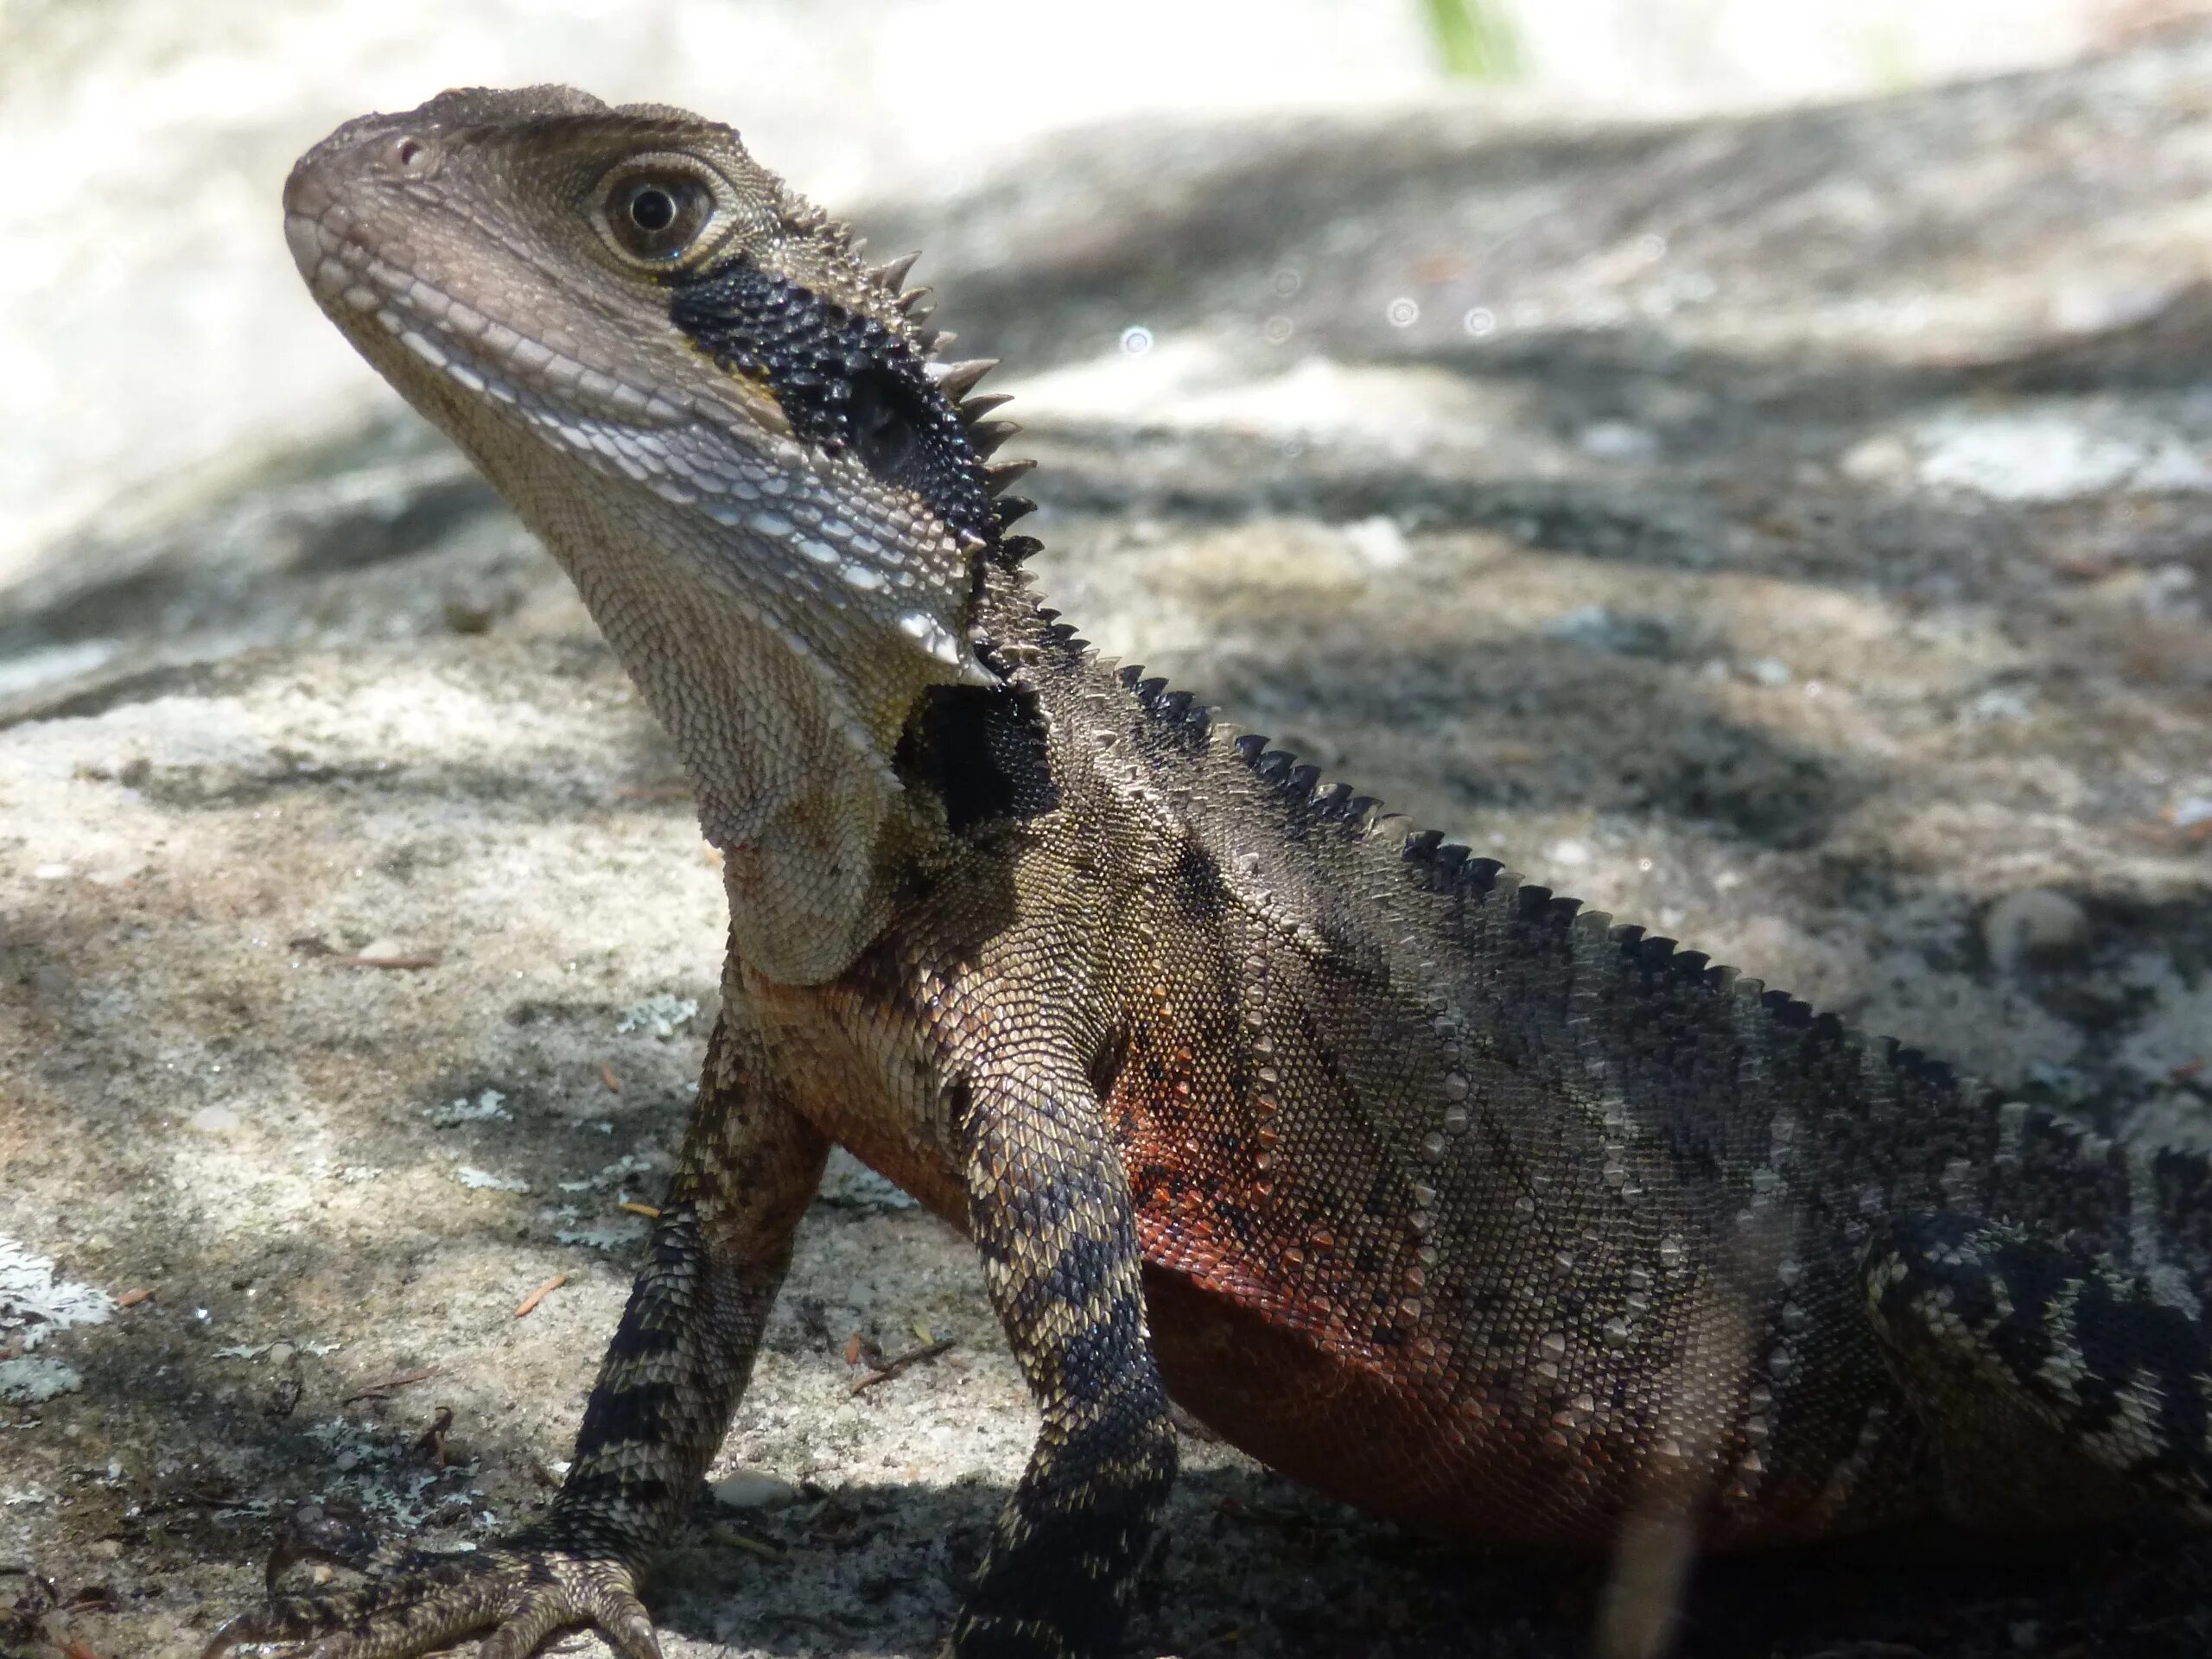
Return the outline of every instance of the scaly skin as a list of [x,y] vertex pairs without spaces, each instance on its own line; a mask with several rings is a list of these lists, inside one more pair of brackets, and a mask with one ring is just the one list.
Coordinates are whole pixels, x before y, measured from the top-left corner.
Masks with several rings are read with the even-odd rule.
[[415,111],[352,123],[302,160],[287,188],[288,237],[316,297],[373,365],[461,444],[562,563],[681,751],[727,872],[732,931],[724,1007],[674,1192],[585,1416],[573,1471],[543,1522],[474,1557],[411,1559],[362,1590],[278,1602],[232,1621],[213,1648],[296,1643],[321,1659],[404,1659],[471,1630],[512,1659],[564,1624],[594,1623],[628,1659],[658,1651],[633,1588],[721,1441],[827,1146],[841,1142],[969,1234],[1042,1416],[1041,1435],[950,1637],[962,1656],[1110,1654],[1133,1567],[1173,1471],[1170,1395],[1241,1446],[1321,1489],[1434,1532],[1506,1543],[1606,1548],[1632,1529],[1686,1529],[1713,1548],[1797,1542],[1920,1516],[2011,1526],[2212,1516],[2204,1295],[2212,1287],[2212,1208],[2201,1160],[2128,1153],[1425,836],[1088,648],[1032,597],[987,408],[884,270],[708,121],[539,88],[448,94]]

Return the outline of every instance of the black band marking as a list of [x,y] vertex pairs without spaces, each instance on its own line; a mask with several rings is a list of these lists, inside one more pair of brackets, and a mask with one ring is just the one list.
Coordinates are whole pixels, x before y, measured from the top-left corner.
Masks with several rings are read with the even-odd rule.
[[844,447],[882,482],[912,491],[946,524],[995,547],[1000,531],[982,467],[957,410],[930,379],[912,346],[880,321],[848,309],[739,255],[702,274],[671,280],[671,319],[726,372],[763,378],[797,433],[827,448]]

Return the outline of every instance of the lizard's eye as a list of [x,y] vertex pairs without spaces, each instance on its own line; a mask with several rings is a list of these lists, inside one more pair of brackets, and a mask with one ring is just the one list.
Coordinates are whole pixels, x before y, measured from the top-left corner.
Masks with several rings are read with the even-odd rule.
[[603,236],[616,253],[630,262],[658,268],[675,267],[709,245],[720,207],[717,193],[706,178],[669,158],[642,158],[617,168],[602,185],[594,217]]
[[658,185],[645,183],[632,188],[627,194],[626,216],[632,226],[649,237],[668,229],[677,217],[677,206],[670,193]]

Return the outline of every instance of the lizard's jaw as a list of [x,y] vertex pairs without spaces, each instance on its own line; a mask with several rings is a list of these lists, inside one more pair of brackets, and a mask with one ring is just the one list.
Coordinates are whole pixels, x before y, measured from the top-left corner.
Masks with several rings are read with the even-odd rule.
[[317,302],[365,352],[382,351],[368,330],[372,325],[467,393],[498,403],[545,424],[589,422],[637,429],[667,429],[695,418],[689,403],[642,390],[492,315],[345,235],[345,216],[334,208],[321,216],[288,210],[285,225],[288,245]]

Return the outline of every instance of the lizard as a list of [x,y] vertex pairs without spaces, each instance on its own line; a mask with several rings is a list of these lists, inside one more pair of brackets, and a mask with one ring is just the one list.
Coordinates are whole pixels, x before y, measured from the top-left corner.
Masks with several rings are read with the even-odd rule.
[[543,1516],[494,1546],[456,1556],[410,1548],[358,1586],[273,1598],[223,1624],[207,1649],[404,1659],[478,1631],[486,1659],[520,1659],[556,1629],[594,1625],[625,1659],[660,1653],[639,1583],[693,1497],[735,1411],[827,1151],[842,1144],[969,1237],[1041,1425],[949,1632],[960,1658],[1090,1659],[1116,1652],[1132,1583],[1177,1464],[1170,1401],[1275,1470],[1409,1527],[1477,1544],[1599,1551],[1656,1520],[1717,1551],[1773,1548],[1922,1521],[2004,1529],[2212,1522],[2212,1172],[2196,1154],[2122,1145],[1420,830],[1138,668],[1106,661],[1038,595],[996,397],[974,391],[988,362],[953,360],[904,259],[871,266],[852,233],[753,160],[727,124],[540,86],[459,92],[346,124],[300,159],[283,190],[287,241],[315,300],[367,361],[463,450],[559,563],[680,755],[729,901],[721,1006],[666,1203],[584,1412],[571,1467]]

